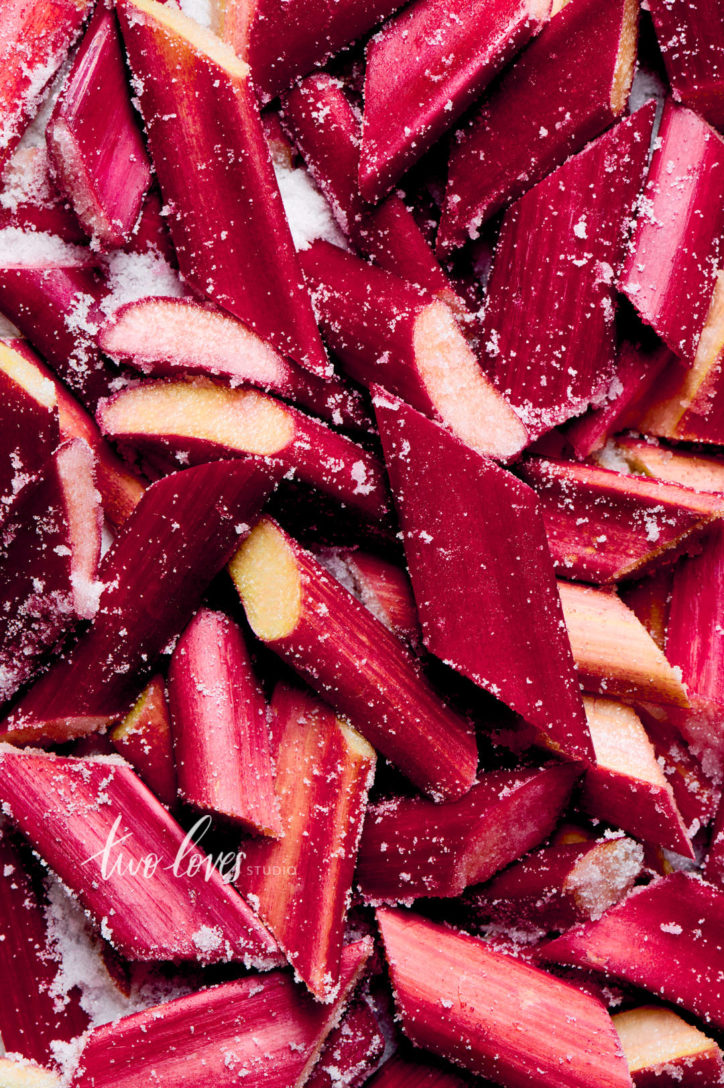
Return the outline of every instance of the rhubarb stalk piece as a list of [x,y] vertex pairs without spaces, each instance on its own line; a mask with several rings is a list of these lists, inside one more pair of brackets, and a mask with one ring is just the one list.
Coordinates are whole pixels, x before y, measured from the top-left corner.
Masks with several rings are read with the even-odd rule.
[[350,1005],[339,1025],[330,1033],[305,1088],[334,1088],[343,1084],[345,1088],[359,1088],[367,1082],[370,1073],[376,1066],[385,1048],[385,1039],[369,1002],[360,997]]
[[88,240],[67,200],[59,191],[52,177],[46,146],[23,146],[16,150],[2,174],[2,198],[0,209],[0,229],[15,228],[25,232],[36,232],[50,235],[72,245],[86,244]]
[[369,1088],[466,1088],[468,1081],[448,1068],[438,1067],[432,1064],[409,1058],[397,1052],[381,1068],[369,1083]]
[[[279,350],[319,376],[332,376],[304,288],[246,64],[223,42],[175,8],[147,0],[122,0],[117,8],[132,71],[140,83],[139,103],[148,135],[152,158],[164,199],[171,208],[169,225],[181,272],[192,286],[233,314]],[[179,67],[187,73],[183,81],[175,77]]]
[[0,1058],[0,1088],[62,1088],[62,1082],[60,1076],[54,1072],[23,1060],[16,1060],[5,1058]]
[[433,923],[411,913],[386,909],[377,912],[398,1013],[403,1029],[414,1045],[428,1049],[508,1088],[532,1088],[545,1081],[567,1088],[589,1088],[593,1084],[604,1088],[630,1088],[631,1083],[616,1032],[604,1007],[598,1000],[536,968],[488,947],[483,941]]
[[450,157],[448,180],[438,240],[438,251],[446,253],[477,236],[482,223],[541,179],[610,125],[625,109],[634,68],[638,6],[633,0],[620,0],[602,5],[592,0],[573,0],[554,16],[536,40],[504,74],[468,124],[461,131]]
[[163,678],[157,674],[149,682],[128,714],[109,734],[113,746],[133,767],[138,775],[166,807],[172,807],[177,797],[177,779],[170,719]]
[[254,634],[292,666],[324,698],[422,790],[441,801],[460,797],[472,786],[477,766],[477,747],[468,723],[444,704],[424,678],[412,653],[377,619],[272,520],[265,518],[258,523],[229,566]]
[[506,471],[463,445],[459,440],[400,401],[378,393],[375,406],[387,466],[403,532],[406,555],[426,647],[438,657],[493,694],[530,722],[552,749],[574,759],[590,760],[592,752],[538,503],[532,491]]
[[655,751],[657,761],[672,789],[676,803],[691,838],[702,828],[708,827],[716,815],[721,793],[709,768],[705,770],[663,708],[649,707],[645,710],[639,707],[639,713]]
[[420,642],[421,635],[417,611],[409,579],[405,571],[398,566],[375,555],[357,550],[352,550],[345,552],[337,551],[330,557],[325,557],[325,565],[390,630],[406,641],[416,645]]
[[60,438],[57,400],[53,384],[36,368],[34,354],[21,339],[0,342],[0,472],[0,517],[23,485],[40,472],[58,445]]
[[724,888],[724,803],[720,798],[718,808],[711,832],[709,846],[703,869],[703,874],[706,879],[720,888]]
[[276,688],[272,701],[272,753],[276,768],[276,794],[281,814],[280,841],[253,840],[241,846],[237,887],[250,900],[283,949],[296,973],[316,998],[328,1002],[335,998],[339,986],[342,943],[368,789],[374,776],[375,753],[369,744],[326,706],[308,694],[281,685]]
[[652,0],[650,10],[668,78],[674,97],[702,116],[714,127],[720,129],[724,127],[724,29],[717,4],[709,2],[696,3],[691,0]]
[[616,442],[616,450],[625,459],[632,471],[700,491],[718,494],[724,493],[724,464],[717,458],[669,448],[652,441],[630,436],[620,436]]
[[720,1082],[724,1073],[722,1054],[717,1044],[698,1029],[685,1021],[672,1010],[654,1006],[641,1006],[613,1015],[612,1019],[624,1051],[635,1088],[694,1088]]

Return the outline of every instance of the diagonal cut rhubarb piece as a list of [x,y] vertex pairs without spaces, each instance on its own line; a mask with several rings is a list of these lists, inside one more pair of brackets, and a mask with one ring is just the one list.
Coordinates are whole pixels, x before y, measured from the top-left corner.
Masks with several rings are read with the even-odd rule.
[[0,341],[0,488],[0,517],[10,504],[14,495],[34,476],[41,471],[60,441],[60,428],[56,393],[52,382],[43,375],[35,364],[37,358],[22,339]]
[[[132,71],[139,82],[139,101],[148,136],[151,154],[165,202],[171,207],[169,225],[181,272],[194,288],[220,305],[298,363],[322,377],[332,376],[296,259],[290,230],[285,216],[247,65],[221,40],[175,8],[149,0],[120,0],[117,9]],[[177,78],[177,70],[184,70],[184,79]]]
[[706,0],[702,3],[694,3],[690,0],[651,0],[650,11],[673,97],[702,116],[714,127],[721,130],[724,126],[724,29],[717,4]]
[[533,490],[403,403],[380,392],[374,402],[387,466],[403,532],[406,555],[426,647],[435,655],[496,696],[533,725],[550,748],[574,759],[588,760],[592,753],[539,507]]
[[381,1031],[377,1018],[368,1001],[358,997],[349,1007],[339,1025],[329,1035],[318,1060],[306,1084],[306,1088],[358,1088],[367,1083],[369,1075],[377,1065],[385,1047],[385,1039]]
[[[633,611],[659,647],[665,652],[668,612],[675,565],[666,564],[655,569],[653,573],[637,581],[626,582],[619,586],[619,592],[624,603]],[[691,548],[694,553],[702,544],[698,540]]]
[[127,388],[101,403],[96,417],[103,433],[131,449],[160,455],[170,463],[197,464],[215,460],[250,455],[273,461],[302,482],[325,493],[338,502],[375,521],[383,521],[388,513],[387,489],[382,466],[372,454],[319,421],[269,395],[253,389],[234,389],[202,379],[183,381],[153,381]]
[[420,897],[456,897],[469,886],[483,882],[547,838],[555,827],[568,800],[579,769],[567,764],[554,764],[540,769],[487,772],[460,801],[439,806],[420,798],[398,798],[369,806],[360,845],[357,881],[365,900],[374,904],[408,902]]
[[288,957],[297,975],[317,998],[328,1003],[336,997],[340,979],[340,965],[346,913],[351,892],[360,832],[369,788],[374,775],[375,754],[370,745],[331,710],[312,696],[279,684],[272,698],[272,753],[276,768],[276,795],[281,815],[281,836],[278,842],[255,839],[241,846],[237,887],[253,905]]
[[636,52],[638,5],[632,0],[617,0],[602,5],[592,0],[571,0],[555,15],[534,42],[503,75],[461,132],[450,156],[447,188],[438,238],[438,250],[446,253],[477,236],[482,223],[541,179],[610,125],[624,111],[632,79]]
[[81,903],[104,938],[130,960],[199,960],[212,963],[233,959],[266,967],[278,959],[274,941],[242,898],[223,879],[210,860],[175,821],[122,759],[115,757],[80,759],[58,757],[32,748],[20,750],[4,745],[0,751],[0,795],[15,823],[43,858]]
[[432,1059],[426,1062],[403,1055],[399,1051],[386,1062],[369,1082],[369,1088],[464,1088],[469,1082],[448,1068],[432,1065]]
[[257,975],[217,985],[146,1010],[94,1030],[84,1046],[72,1084],[77,1088],[138,1088],[150,1084],[173,1084],[174,1088],[197,1088],[202,1082],[218,1088],[279,1088],[301,1088],[307,1080],[326,1038],[339,1019],[373,949],[368,938],[348,945],[343,952],[342,982],[337,1000],[331,1007],[318,1004],[280,970],[261,977]]
[[114,748],[131,764],[138,775],[165,806],[171,808],[177,798],[177,779],[170,719],[163,678],[157,674],[150,680],[127,716],[109,732],[109,736]]
[[398,1013],[405,1033],[413,1043],[509,1088],[532,1088],[546,1082],[561,1088],[627,1088],[631,1083],[615,1030],[603,1005],[596,999],[545,972],[486,946],[486,942],[431,922],[410,912],[386,909],[377,912]]
[[724,1064],[721,1051],[715,1042],[698,1029],[685,1021],[670,1009],[654,1006],[642,1006],[612,1015],[612,1019],[621,1042],[635,1088],[676,1088],[719,1083],[724,1075]]
[[702,492],[724,493],[724,464],[715,457],[701,455],[687,451],[671,449],[652,441],[631,436],[619,436],[616,441],[616,449],[625,459],[632,471],[680,485]]
[[168,683],[176,769],[180,796],[196,808],[236,821],[251,832],[274,836],[283,834],[274,789],[274,769],[271,752],[266,703],[253,672],[250,658],[239,627],[222,613],[201,609],[191,622],[175,647],[169,670]]
[[313,296],[325,339],[349,376],[364,385],[378,384],[442,423],[473,449],[503,459],[513,458],[527,443],[527,433],[519,418],[484,375],[476,357],[459,328],[451,308],[398,277],[371,266],[329,243],[317,241],[301,255],[302,266]]
[[272,520],[265,518],[260,521],[230,563],[230,571],[254,633],[297,672],[418,787],[440,801],[461,797],[472,786],[477,766],[477,746],[468,722],[443,703],[424,677],[414,656],[395,636]]

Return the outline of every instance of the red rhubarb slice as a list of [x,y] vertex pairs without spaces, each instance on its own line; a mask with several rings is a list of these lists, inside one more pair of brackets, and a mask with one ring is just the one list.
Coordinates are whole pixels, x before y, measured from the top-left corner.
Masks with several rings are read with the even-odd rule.
[[[246,64],[218,38],[173,7],[146,0],[121,0],[117,7],[132,71],[140,83],[139,101],[148,134],[152,159],[165,201],[172,208],[169,224],[181,271],[191,285],[245,323],[284,354],[322,377],[331,373],[303,285]],[[180,68],[186,73],[182,81],[174,75]]]
[[724,1064],[721,1051],[715,1042],[698,1029],[685,1021],[672,1010],[654,1006],[641,1006],[613,1015],[612,1019],[624,1051],[635,1088],[701,1088],[721,1081],[724,1074]]
[[565,1088],[625,1088],[631,1084],[616,1032],[602,1003],[547,973],[486,946],[483,941],[433,923],[411,913],[386,909],[377,912],[398,1013],[404,1031],[412,1042],[510,1088],[532,1088],[546,1082]]
[[721,792],[716,785],[709,767],[706,771],[684,740],[676,726],[670,721],[664,709],[649,706],[646,711],[639,707],[639,713],[656,752],[657,761],[672,788],[677,806],[691,838],[701,829],[710,825],[716,814]]
[[464,1088],[469,1082],[448,1069],[405,1056],[398,1052],[384,1064],[369,1084],[369,1088]]
[[477,765],[477,747],[468,722],[444,704],[425,679],[411,651],[396,637],[271,519],[261,519],[229,567],[254,633],[301,674],[306,681],[421,789],[440,801],[462,796],[473,783]]
[[367,1001],[361,998],[354,1001],[345,1014],[339,1026],[331,1032],[306,1085],[307,1088],[359,1088],[367,1082],[370,1072],[376,1067],[385,1047],[385,1040],[376,1017]]
[[724,26],[718,4],[709,0],[698,2],[691,0],[651,0],[650,10],[669,81],[674,97],[702,116],[717,129],[724,129]]
[[52,382],[39,371],[34,354],[21,339],[0,341],[0,501],[0,519],[16,493],[41,470],[59,443],[60,431],[56,393]]
[[535,494],[513,476],[465,446],[453,436],[401,402],[379,393],[374,401],[387,466],[404,536],[405,549],[426,647],[438,657],[493,694],[536,727],[548,746],[572,758],[586,760],[593,756],[542,522]]
[[[330,570],[390,630],[410,643],[418,644],[421,636],[416,606],[409,579],[405,571],[398,566],[370,553],[355,550],[344,553],[338,551],[334,555],[335,564],[330,563],[331,557],[325,557],[325,563]],[[341,566],[338,572],[337,563]]]
[[163,678],[157,675],[151,679],[127,716],[109,734],[113,746],[134,768],[139,776],[163,804],[171,808],[177,797],[177,780],[169,711],[166,698]]
[[703,874],[706,879],[720,888],[724,888],[724,804],[720,797],[718,810],[712,827],[708,851],[703,868]]
[[437,247],[445,253],[463,244],[469,237],[477,237],[481,224],[507,203],[516,198],[611,124],[625,109],[634,68],[638,6],[631,0],[618,0],[603,5],[591,0],[572,0],[558,12],[535,41],[503,75],[467,126],[463,128],[451,153],[445,202]]

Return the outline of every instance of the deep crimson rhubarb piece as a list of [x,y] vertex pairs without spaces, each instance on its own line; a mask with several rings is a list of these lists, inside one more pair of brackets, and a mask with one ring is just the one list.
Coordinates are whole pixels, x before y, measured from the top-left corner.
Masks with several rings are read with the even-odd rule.
[[570,765],[556,764],[542,769],[488,772],[461,800],[441,806],[419,798],[399,798],[369,806],[360,846],[357,880],[365,899],[376,903],[410,901],[419,897],[455,897],[467,887],[484,881],[550,836],[569,798],[578,770]]
[[398,277],[371,266],[329,243],[317,241],[301,255],[302,266],[313,296],[325,338],[347,373],[363,385],[378,384],[444,424],[467,444],[480,451],[505,459],[515,456],[527,442],[526,431],[518,417],[485,376],[448,306]]
[[712,828],[708,851],[703,868],[703,874],[706,879],[720,888],[724,888],[724,802],[721,798]]
[[486,946],[483,941],[436,924],[408,912],[385,909],[377,912],[398,1013],[403,1029],[412,1042],[510,1088],[533,1088],[545,1081],[563,1088],[625,1088],[631,1084],[616,1032],[603,1005],[598,1000],[539,969]]
[[91,759],[62,758],[33,749],[18,750],[5,745],[0,753],[0,794],[14,821],[42,857],[80,901],[106,940],[131,960],[201,960],[205,962],[237,960],[269,966],[277,956],[274,941],[241,897],[224,881],[209,859],[123,761],[114,756]]
[[170,465],[196,464],[218,459],[250,455],[271,459],[299,480],[369,518],[382,521],[388,512],[388,500],[383,468],[375,456],[323,423],[268,395],[253,389],[233,389],[200,379],[189,381],[154,381],[130,387],[101,402],[97,418],[104,433],[133,450],[161,453]]
[[[660,648],[665,651],[669,604],[675,565],[666,565],[656,568],[653,573],[637,581],[626,582],[619,586],[619,592],[622,600],[635,614]],[[698,551],[701,543],[693,543],[691,551]]]
[[[605,393],[615,374],[614,302],[613,280],[623,257],[627,231],[634,204],[644,180],[656,107],[653,101],[574,156],[519,199],[504,217],[489,281],[483,329],[488,373],[522,418],[532,438],[582,412]],[[600,178],[616,174],[616,187],[600,185]]]
[[238,626],[222,613],[201,609],[189,625],[175,648],[169,670],[169,702],[172,718],[175,759],[180,796],[195,807],[238,822],[252,832],[275,836],[282,832],[274,790],[274,772],[271,755],[266,703],[254,675],[249,654]]
[[23,340],[0,341],[0,494],[0,519],[14,496],[30,479],[40,471],[59,443],[60,435],[57,400],[53,384],[38,371],[34,354]]
[[676,872],[633,892],[622,902],[608,911],[598,920],[578,926],[539,948],[542,958],[557,963],[588,967],[657,994],[720,1028],[724,1022],[724,949],[723,920],[724,894],[694,875]]
[[398,1052],[385,1063],[369,1083],[369,1088],[464,1088],[469,1082],[450,1069],[436,1066],[432,1064],[405,1056]]
[[366,1083],[370,1073],[377,1064],[385,1048],[385,1039],[381,1032],[378,1021],[368,1002],[360,998],[352,1003],[337,1028],[332,1031],[306,1084],[306,1088],[359,1088]]
[[[171,207],[169,224],[181,271],[190,285],[250,326],[282,352],[321,377],[332,375],[301,277],[247,67],[227,45],[176,9],[150,0],[121,0],[117,8],[132,70],[142,89],[138,96],[149,139],[151,154],[165,202]],[[183,81],[175,75],[180,68],[186,73]]]
[[503,75],[468,125],[464,127],[451,153],[445,202],[437,246],[445,253],[463,244],[470,237],[477,237],[481,224],[507,203],[516,198],[610,125],[624,110],[633,73],[636,50],[637,5],[630,0],[620,0],[602,5],[591,0],[571,0],[549,23],[535,41]]
[[664,709],[649,706],[646,710],[639,708],[639,713],[656,753],[657,760],[673,791],[675,800],[690,837],[694,836],[699,830],[710,825],[716,813],[720,797],[720,790],[715,783],[713,776],[707,772],[683,739],[680,732],[669,719]]
[[388,470],[404,536],[405,549],[426,648],[503,701],[535,727],[552,749],[575,759],[590,760],[592,752],[540,512],[534,493],[508,472],[469,449],[439,426],[399,401],[379,393],[374,403]]
[[646,212],[638,217],[631,250],[622,273],[620,286],[642,317],[677,355],[689,362],[693,361],[711,301],[724,221],[724,211],[719,195],[724,187],[724,140],[695,113],[667,101],[644,195]]
[[374,202],[382,198],[407,170],[453,125],[496,75],[539,30],[550,12],[550,0],[418,0],[388,22],[367,46],[364,97],[364,124],[359,175],[360,191],[365,199]]
[[713,0],[698,2],[691,0],[651,0],[650,10],[669,81],[674,97],[705,118],[717,129],[724,128],[724,24],[718,4]]
[[419,643],[421,635],[416,606],[408,576],[403,569],[370,553],[354,550],[338,556],[352,580],[353,593],[392,631],[410,643]]
[[697,1028],[686,1022],[671,1009],[653,1006],[641,1006],[613,1015],[612,1019],[624,1051],[635,1088],[700,1088],[720,1082],[724,1073],[722,1054],[716,1043]]
[[271,519],[260,521],[232,560],[230,570],[254,633],[294,668],[384,755],[400,768],[418,787],[440,801],[461,797],[473,783],[477,765],[477,747],[468,722],[446,706],[426,681],[411,651]]
[[105,584],[98,615],[91,629],[26,695],[2,728],[6,738],[14,742],[44,737],[63,739],[93,731],[125,715],[159,656],[188,620],[209,582],[229,558],[269,492],[271,476],[266,467],[250,462],[217,462],[176,473],[152,485],[116,537],[101,566],[100,576]]
[[127,716],[109,734],[113,746],[134,768],[139,776],[163,804],[171,808],[177,797],[177,781],[170,720],[163,679],[159,674],[151,679]]
[[360,833],[368,792],[374,774],[375,754],[370,745],[327,707],[309,694],[279,685],[272,699],[272,753],[276,768],[276,794],[281,814],[281,836],[279,841],[250,840],[241,847],[237,888],[250,900],[283,949],[298,976],[318,999],[329,1002],[337,995],[345,918],[351,891]]

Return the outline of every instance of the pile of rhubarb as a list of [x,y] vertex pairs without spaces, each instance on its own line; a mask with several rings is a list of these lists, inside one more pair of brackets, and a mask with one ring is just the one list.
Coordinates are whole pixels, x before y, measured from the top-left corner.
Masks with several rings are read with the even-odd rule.
[[724,8],[711,0],[574,0],[0,0],[0,1037],[0,1088],[483,1088],[703,1088],[724,1083],[724,449]]

